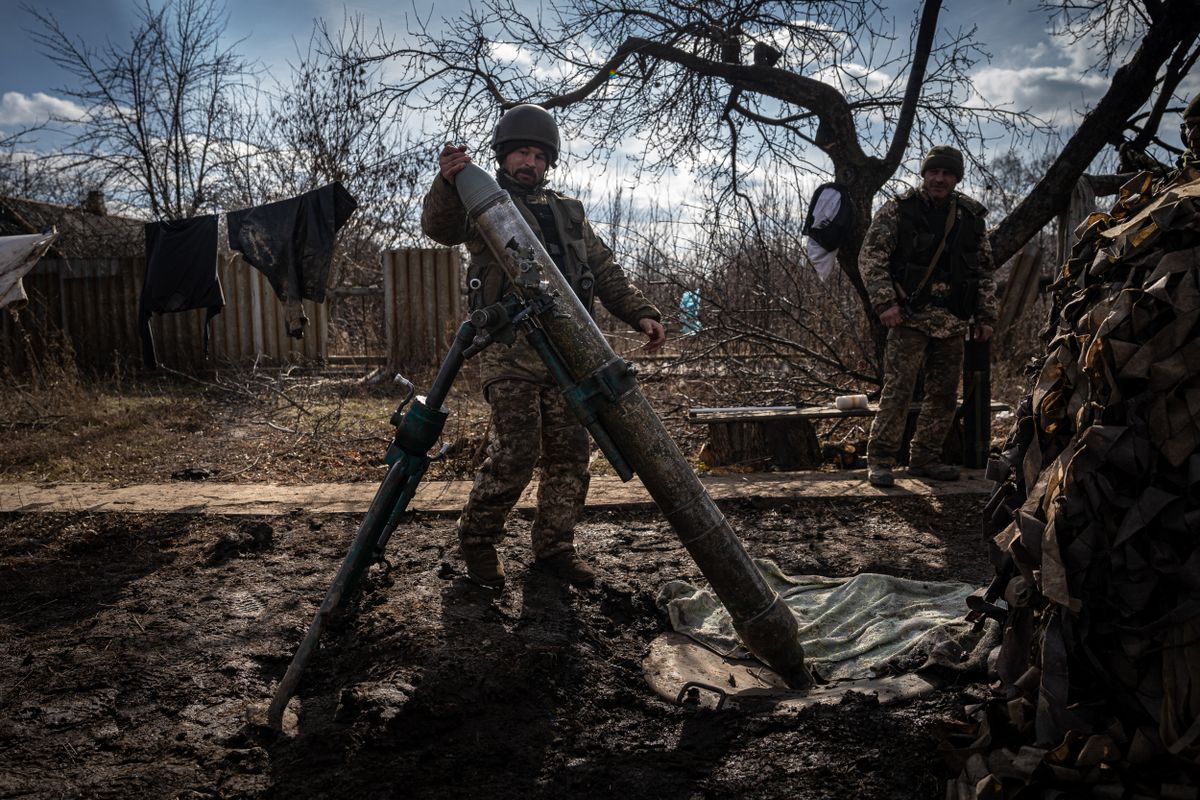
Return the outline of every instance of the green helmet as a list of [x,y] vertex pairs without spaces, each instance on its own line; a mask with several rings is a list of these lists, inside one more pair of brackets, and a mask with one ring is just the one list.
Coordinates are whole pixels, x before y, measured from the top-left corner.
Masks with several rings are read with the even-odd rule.
[[498,160],[502,160],[510,153],[518,148],[531,145],[545,149],[549,167],[555,166],[560,146],[560,140],[558,127],[552,115],[540,106],[532,104],[520,104],[506,111],[495,127],[492,140],[492,147]]

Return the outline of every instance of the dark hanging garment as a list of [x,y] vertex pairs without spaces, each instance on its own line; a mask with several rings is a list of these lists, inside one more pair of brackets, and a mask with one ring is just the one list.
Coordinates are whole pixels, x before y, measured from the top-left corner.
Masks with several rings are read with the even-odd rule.
[[338,181],[295,198],[229,213],[227,219],[230,248],[242,252],[245,261],[264,274],[281,301],[297,303],[302,299],[323,303],[332,260],[336,234],[349,218],[357,206],[356,201]]
[[139,326],[142,342],[144,363],[147,369],[156,369],[158,364],[149,323],[153,312],[177,312],[200,308],[207,308],[204,335],[204,354],[208,357],[209,327],[212,319],[220,313],[225,303],[217,272],[218,220],[215,214],[183,220],[145,224],[146,248],[146,268],[139,308]]
[[855,207],[848,190],[844,185],[830,182],[822,184],[816,189],[809,203],[806,217],[801,233],[808,236],[828,252],[837,251],[845,244],[853,230],[856,216]]

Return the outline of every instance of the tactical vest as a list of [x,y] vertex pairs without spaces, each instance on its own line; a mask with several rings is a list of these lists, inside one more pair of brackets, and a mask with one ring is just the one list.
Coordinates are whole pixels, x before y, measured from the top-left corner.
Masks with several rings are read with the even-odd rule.
[[[552,259],[589,313],[593,313],[594,291],[594,276],[587,263],[587,247],[584,238],[585,218],[582,203],[549,190],[525,194],[511,192],[515,204],[534,232],[542,241]],[[477,246],[472,242],[467,244],[471,252],[471,260],[468,270],[468,291],[470,308],[474,310],[497,302],[511,290],[511,283],[491,252],[480,240]]]
[[[949,204],[937,205],[927,203],[915,192],[898,200],[898,219],[897,242],[890,261],[892,276],[908,297],[906,304],[912,311],[931,305],[941,306],[960,319],[968,319],[975,311],[979,279],[978,253],[985,231],[983,207],[961,195],[957,197],[956,221],[946,237],[946,245],[931,274],[925,279],[931,261],[945,233]],[[944,295],[933,291],[934,284],[949,284],[949,293]]]

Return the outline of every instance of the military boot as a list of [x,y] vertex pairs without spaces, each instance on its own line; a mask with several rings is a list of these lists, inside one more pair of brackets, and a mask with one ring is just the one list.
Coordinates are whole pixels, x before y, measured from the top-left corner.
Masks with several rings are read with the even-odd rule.
[[534,563],[534,568],[552,575],[573,585],[581,587],[591,587],[595,581],[595,570],[573,550],[566,550],[544,558],[537,558]]
[[484,587],[497,590],[502,589],[505,583],[505,570],[501,559],[494,546],[489,543],[466,544],[460,542],[460,551],[465,565],[468,578],[474,582]]
[[934,461],[918,465],[909,465],[908,474],[913,477],[921,477],[939,481],[957,481],[961,472],[957,466]]
[[892,487],[895,483],[891,465],[886,465],[874,464],[868,466],[868,481],[870,485],[882,488]]

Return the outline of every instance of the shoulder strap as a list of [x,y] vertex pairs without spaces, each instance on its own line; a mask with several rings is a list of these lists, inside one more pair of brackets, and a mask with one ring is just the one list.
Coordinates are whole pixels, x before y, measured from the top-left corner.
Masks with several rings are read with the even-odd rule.
[[[946,223],[943,236],[920,282],[911,295],[913,297],[919,296],[924,289],[933,273],[936,265],[942,255],[950,233],[956,221],[957,213],[957,196],[952,196],[947,213]],[[894,282],[895,288],[901,300],[910,299],[898,282]]]

